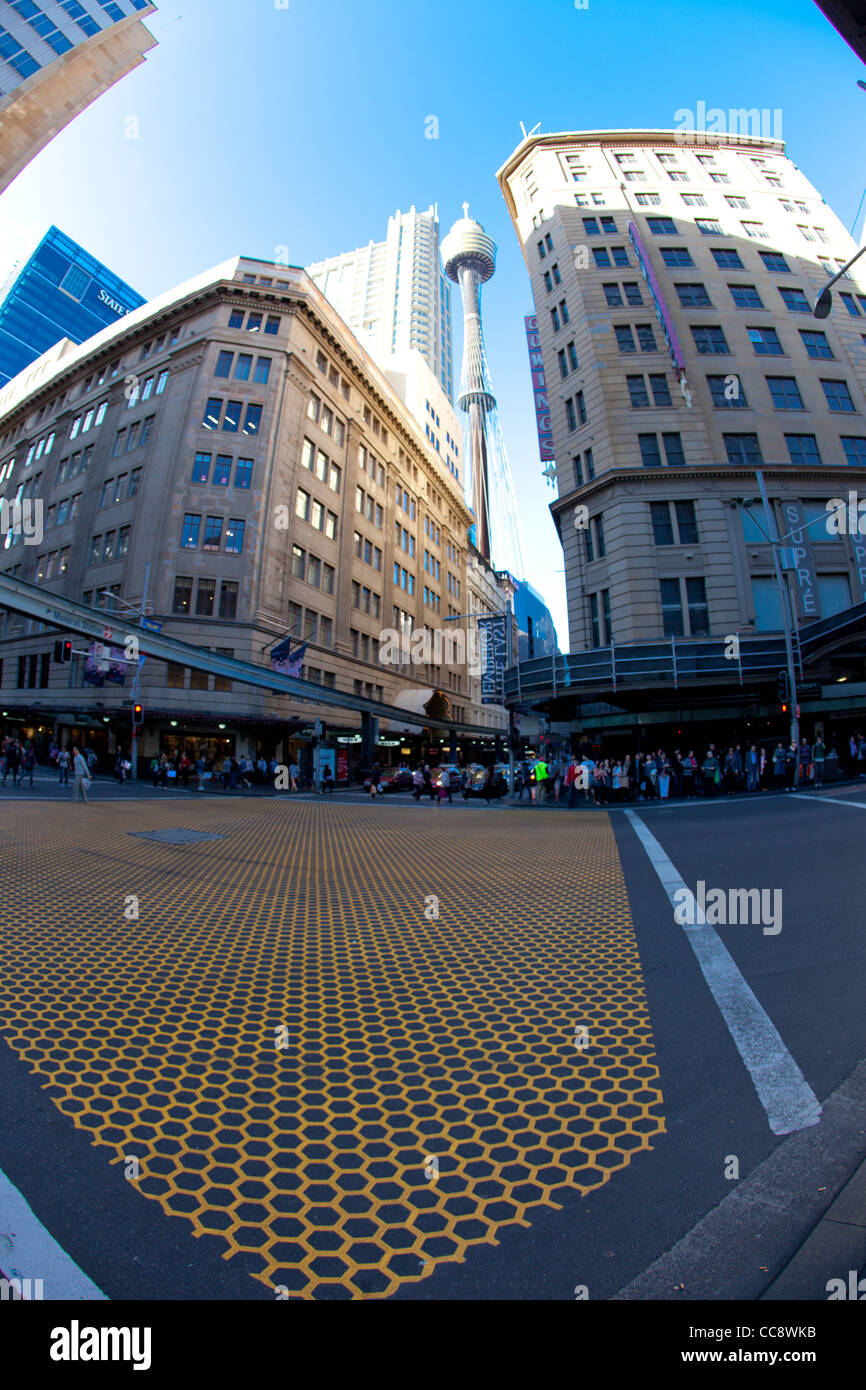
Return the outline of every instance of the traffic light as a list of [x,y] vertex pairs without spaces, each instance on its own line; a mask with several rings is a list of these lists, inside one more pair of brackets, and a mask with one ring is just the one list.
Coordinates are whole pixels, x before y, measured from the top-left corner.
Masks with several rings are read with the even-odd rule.
[[788,676],[788,672],[784,670],[779,670],[777,677],[777,683],[778,697],[783,713],[787,713],[787,708],[790,696]]
[[143,708],[141,704],[135,704],[133,707],[133,725],[136,727],[141,727],[143,723]]
[[58,663],[69,663],[72,659],[72,644],[71,640],[64,640],[55,642],[54,649],[54,661]]

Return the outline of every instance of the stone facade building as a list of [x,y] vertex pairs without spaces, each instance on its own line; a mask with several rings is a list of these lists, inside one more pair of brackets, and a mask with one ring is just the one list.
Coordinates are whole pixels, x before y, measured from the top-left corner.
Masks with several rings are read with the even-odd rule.
[[[465,663],[383,665],[378,658],[384,629],[454,629],[445,619],[466,612],[467,533],[473,519],[458,483],[385,377],[303,270],[237,258],[136,310],[80,347],[61,342],[0,393],[0,493],[9,504],[44,506],[42,540],[34,545],[18,529],[0,553],[0,570],[104,610],[115,642],[143,607],[168,635],[262,665],[287,634],[306,646],[301,675],[314,683],[411,709],[435,688],[448,696],[454,722],[489,727],[476,708]],[[147,661],[141,672],[140,697],[146,711],[142,754],[188,747],[290,756],[307,743],[313,722],[321,717],[334,737],[357,738],[361,716],[261,692],[191,669]],[[55,633],[7,612],[1,630],[3,712],[37,729],[88,732],[106,754],[128,741],[132,684],[85,684],[86,658],[61,667],[52,660]],[[403,727],[379,730],[392,747],[421,725],[409,718]]]

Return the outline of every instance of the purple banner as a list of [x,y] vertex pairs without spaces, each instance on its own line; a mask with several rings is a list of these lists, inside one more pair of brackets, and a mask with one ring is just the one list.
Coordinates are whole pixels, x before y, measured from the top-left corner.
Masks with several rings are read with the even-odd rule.
[[529,352],[540,455],[541,461],[548,462],[555,459],[555,453],[551,417],[538,326],[537,316],[526,316],[524,320]]
[[685,372],[686,364],[675,329],[669,314],[665,300],[655,276],[649,256],[635,224],[629,223],[629,235],[637,255],[639,264],[654,301],[658,320],[667,341],[674,364],[679,372]]

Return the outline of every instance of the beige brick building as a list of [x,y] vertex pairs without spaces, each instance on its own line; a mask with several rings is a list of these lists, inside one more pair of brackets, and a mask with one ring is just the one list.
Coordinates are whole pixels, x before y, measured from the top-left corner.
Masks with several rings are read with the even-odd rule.
[[[307,644],[302,677],[325,687],[412,709],[435,688],[447,694],[455,722],[491,727],[486,711],[473,705],[466,662],[388,665],[378,661],[382,630],[452,629],[446,618],[467,612],[467,532],[472,520],[459,484],[383,375],[303,270],[237,258],[133,312],[78,348],[64,341],[0,392],[0,494],[10,503],[43,502],[45,534],[37,546],[16,533],[0,556],[0,570],[107,611],[116,635],[126,604],[146,606],[165,634],[260,664],[288,633]],[[140,695],[146,711],[143,755],[183,746],[289,757],[307,745],[313,722],[321,716],[333,737],[358,737],[361,715],[239,687],[201,672],[146,661]],[[70,669],[51,660],[55,634],[9,613],[4,616],[0,694],[6,714],[47,730],[83,731],[107,754],[128,741],[130,685],[85,686],[83,656]],[[379,735],[397,750],[380,758],[391,762],[420,724],[409,717],[399,728],[383,720]]]
[[5,0],[0,0],[0,26],[5,30],[0,48],[0,194],[55,136],[112,85],[140,65],[158,42],[142,22],[157,10],[149,0],[113,0],[112,5],[85,7],[44,0],[30,19]]
[[780,533],[794,533],[797,567],[793,584],[801,627],[866,599],[866,537],[831,535],[824,521],[828,499],[866,492],[866,266],[861,262],[834,287],[832,316],[821,322],[811,312],[821,290],[858,247],[777,139],[633,130],[532,135],[523,141],[498,174],[526,259],[539,323],[558,478],[558,499],[552,507],[564,548],[571,652],[659,639],[779,632],[783,623],[762,507],[742,503],[757,496],[755,469],[763,466]]

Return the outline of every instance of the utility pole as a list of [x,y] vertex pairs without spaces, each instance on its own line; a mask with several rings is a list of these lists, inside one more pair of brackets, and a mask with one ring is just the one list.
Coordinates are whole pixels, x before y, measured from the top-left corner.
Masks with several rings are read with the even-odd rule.
[[782,607],[787,662],[789,698],[791,707],[790,738],[799,751],[799,734],[798,699],[792,635],[794,619],[789,587],[782,568],[779,553],[781,545],[774,512],[771,510],[762,470],[756,470],[756,475],[769,527],[769,536],[773,557],[776,579],[779,590]]

